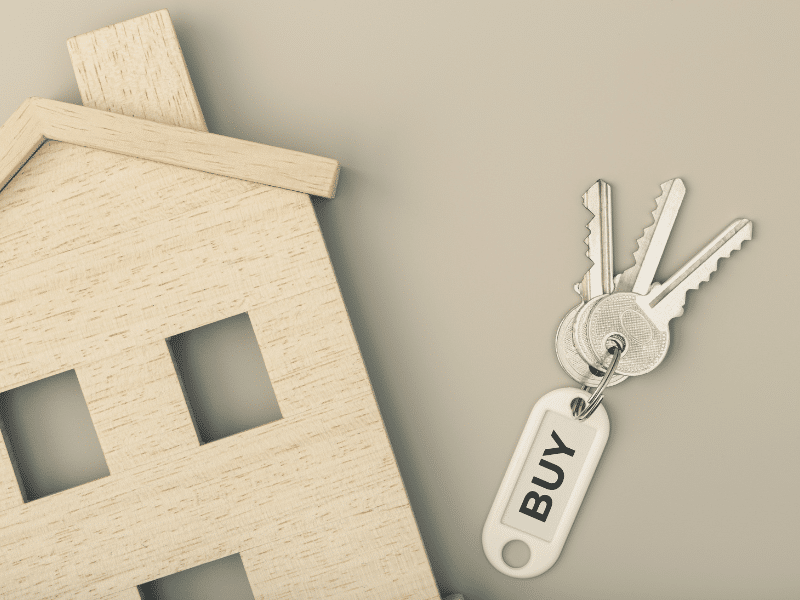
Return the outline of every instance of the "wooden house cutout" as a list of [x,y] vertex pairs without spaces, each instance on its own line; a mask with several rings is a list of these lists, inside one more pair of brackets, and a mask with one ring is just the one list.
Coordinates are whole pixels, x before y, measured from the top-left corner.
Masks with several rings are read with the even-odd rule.
[[[162,11],[70,39],[69,47],[85,107],[39,99],[26,100],[0,131],[0,392],[74,369],[111,475],[25,503],[5,444],[0,444],[0,596],[4,599],[138,599],[137,585],[239,552],[256,599],[433,599],[439,596],[308,195],[333,197],[339,165],[332,160],[208,133],[167,11]],[[249,316],[282,413],[282,419],[206,444],[199,442],[166,341],[171,336],[242,313]]]

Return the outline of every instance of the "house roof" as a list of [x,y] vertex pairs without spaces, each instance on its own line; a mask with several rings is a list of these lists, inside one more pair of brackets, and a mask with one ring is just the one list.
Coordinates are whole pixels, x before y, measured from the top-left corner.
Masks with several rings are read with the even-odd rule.
[[210,133],[168,125],[99,110],[41,98],[28,98],[0,129],[0,191],[45,141],[54,140],[248,181],[329,198],[334,197],[340,164],[335,160]]

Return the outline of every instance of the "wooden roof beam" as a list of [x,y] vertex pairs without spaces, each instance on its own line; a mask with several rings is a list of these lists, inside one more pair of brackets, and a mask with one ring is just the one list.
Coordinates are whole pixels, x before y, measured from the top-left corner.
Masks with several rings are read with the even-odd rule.
[[41,98],[29,98],[0,129],[0,189],[5,185],[45,140],[54,140],[253,182],[328,198],[334,197],[338,179],[339,163],[335,160],[196,130],[157,123],[123,115]]

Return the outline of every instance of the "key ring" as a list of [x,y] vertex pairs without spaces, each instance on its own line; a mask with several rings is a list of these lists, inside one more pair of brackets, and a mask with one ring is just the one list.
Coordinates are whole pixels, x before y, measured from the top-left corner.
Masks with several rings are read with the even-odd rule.
[[[608,369],[590,398],[586,402],[581,398],[574,398],[571,404],[573,418],[582,421],[590,417],[600,404],[603,398],[602,394],[608,384],[616,369],[623,352],[623,348],[619,341],[613,338],[608,339],[611,346],[608,350],[612,355],[612,360]],[[591,389],[587,386],[581,388],[585,390]]]

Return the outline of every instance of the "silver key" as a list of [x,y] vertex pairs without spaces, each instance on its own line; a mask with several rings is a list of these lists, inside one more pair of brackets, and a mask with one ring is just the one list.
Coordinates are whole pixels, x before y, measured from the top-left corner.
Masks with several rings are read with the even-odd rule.
[[656,199],[656,209],[652,212],[654,219],[653,224],[646,228],[638,241],[638,249],[634,254],[635,264],[621,274],[615,288],[615,292],[631,292],[642,295],[647,294],[653,281],[656,270],[662,256],[686,191],[684,184],[680,178],[676,178],[661,184],[662,192],[661,196]]
[[[583,304],[575,307],[568,313],[559,326],[556,336],[556,354],[560,365],[566,373],[582,386],[597,387],[604,373],[605,369],[600,370],[586,362],[576,350],[573,341],[573,329],[576,316]],[[613,386],[627,379],[626,375],[614,374],[607,385]]]
[[591,350],[586,327],[588,314],[601,296],[611,293],[614,289],[612,217],[612,200],[611,186],[599,179],[583,196],[584,205],[593,215],[587,227],[589,234],[585,240],[588,247],[586,255],[593,263],[580,283],[576,285],[576,291],[580,294],[583,305],[578,309],[573,328],[573,346],[580,357],[592,368],[601,372],[605,371],[603,363]]
[[625,348],[616,372],[630,376],[644,374],[654,369],[665,357],[670,341],[668,324],[670,320],[683,314],[683,309],[687,292],[692,289],[697,289],[702,282],[707,281],[716,269],[719,260],[730,256],[732,252],[739,249],[743,242],[752,238],[752,223],[746,219],[738,219],[730,225],[663,284],[654,287],[645,295],[628,292],[618,292],[600,299],[588,316],[588,336],[592,351],[598,356],[606,355],[608,340],[623,338]]
[[585,241],[588,247],[586,256],[592,261],[592,265],[576,288],[584,303],[603,294],[610,294],[614,288],[611,198],[611,186],[599,179],[583,196],[584,206],[594,215],[587,226],[589,233]]
[[580,306],[576,314],[575,321],[573,328],[573,346],[578,354],[587,364],[593,368],[604,371],[602,362],[597,355],[593,352],[588,335],[588,318],[594,308],[601,298],[608,296],[606,295],[601,295]]
[[[556,353],[560,364],[567,374],[582,385],[597,386],[604,372],[602,361],[595,361],[591,364],[587,363],[575,347],[575,337],[573,332],[576,316],[587,306],[603,295],[611,292],[614,286],[611,205],[611,187],[605,182],[599,179],[583,196],[584,205],[593,215],[587,227],[589,234],[585,240],[588,247],[586,255],[592,260],[592,265],[579,284],[575,286],[576,292],[580,294],[582,303],[570,310],[559,326],[556,337]],[[625,376],[616,375],[611,379],[610,386],[623,381]],[[585,333],[580,338],[586,346],[584,352],[591,353]]]
[[[676,178],[661,184],[662,194],[655,200],[656,206],[653,212],[653,223],[645,229],[638,241],[638,248],[634,255],[634,265],[615,278],[613,292],[632,292],[643,295],[650,291],[654,275],[661,258],[685,194],[685,187],[681,179]],[[609,356],[604,349],[598,356],[589,338],[588,327],[588,320],[598,301],[587,302],[577,316],[574,328],[574,345],[583,360],[597,368],[601,361]]]

